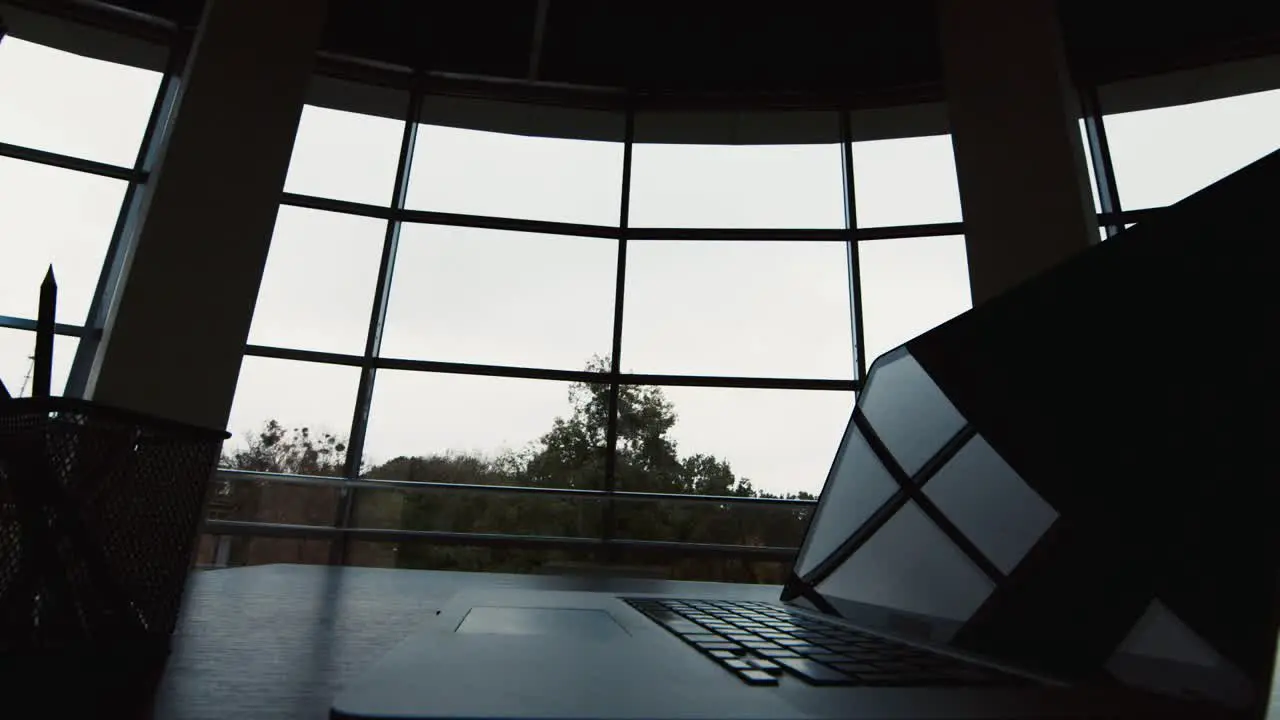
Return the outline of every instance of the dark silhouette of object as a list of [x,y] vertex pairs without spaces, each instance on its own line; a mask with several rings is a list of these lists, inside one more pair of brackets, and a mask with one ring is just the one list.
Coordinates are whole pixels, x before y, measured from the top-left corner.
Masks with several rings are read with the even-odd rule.
[[[1259,395],[1274,374],[1275,355],[1269,335],[1277,320],[1269,239],[1278,227],[1273,194],[1280,171],[1278,151],[1016,290],[909,343],[908,347],[960,411],[1036,492],[1063,515],[956,639],[975,650],[1067,673],[1098,667],[1155,597],[1261,688],[1266,688],[1274,656],[1277,540],[1273,511],[1278,498],[1269,458],[1273,456],[1266,406]],[[1077,618],[1077,622],[1045,622],[1045,618]]]
[[52,650],[83,646],[114,648],[122,640],[135,647],[153,641],[165,644],[173,626],[207,484],[226,433],[71,399],[23,398],[5,403],[0,419],[0,557],[19,559],[0,567],[0,652],[19,650]]
[[[74,399],[35,397],[12,399],[0,405],[0,559],[0,673],[8,697],[26,697],[58,715],[108,706],[114,710],[147,698],[168,653],[170,637],[176,623],[206,491],[226,434]],[[76,691],[49,696],[49,677]]]
[[36,342],[34,358],[34,372],[32,398],[47,398],[51,396],[53,341],[54,337],[57,296],[57,283],[51,265],[41,285],[37,318]]
[[[941,622],[923,614],[917,633],[943,634],[958,648],[1061,677],[1089,681],[1103,674],[1166,692],[1195,692],[1239,707],[1264,700],[1275,656],[1280,530],[1273,517],[1278,498],[1266,391],[1277,363],[1269,332],[1277,320],[1270,243],[1280,225],[1273,194],[1280,175],[1280,152],[1275,152],[1108,241],[908,342],[874,364],[853,419],[869,449],[902,489],[820,562],[810,564],[788,583],[787,597],[823,595],[847,619],[871,613],[850,581],[832,582],[843,567],[901,566],[917,549],[906,542],[871,544],[908,501],[963,553],[990,589],[974,608],[952,605]],[[933,477],[959,466],[969,498],[979,496],[998,472],[997,456],[1033,494],[991,490],[964,521],[939,511]],[[1201,670],[1194,672],[1166,649],[1121,652],[1143,622],[1165,613],[1193,639]],[[977,528],[999,526],[1043,502],[1053,515],[1024,548],[992,534],[981,544]],[[878,399],[904,387],[929,400],[914,404]],[[978,436],[994,451],[954,461]],[[901,592],[878,604],[911,611],[913,597]],[[1017,555],[1001,568],[991,561],[1002,548]]]

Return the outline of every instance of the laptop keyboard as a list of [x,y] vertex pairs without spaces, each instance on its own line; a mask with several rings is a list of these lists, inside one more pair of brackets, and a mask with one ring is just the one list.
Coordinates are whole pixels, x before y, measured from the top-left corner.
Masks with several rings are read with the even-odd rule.
[[792,675],[814,686],[860,686],[1025,685],[1023,679],[909,646],[764,602],[638,598],[623,598],[626,602],[750,685],[777,685],[781,676]]

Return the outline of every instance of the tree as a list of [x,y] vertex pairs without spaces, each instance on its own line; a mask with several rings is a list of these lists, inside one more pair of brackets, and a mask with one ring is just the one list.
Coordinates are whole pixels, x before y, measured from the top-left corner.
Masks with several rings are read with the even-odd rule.
[[[610,384],[582,381],[569,386],[569,415],[556,418],[547,432],[526,447],[491,457],[456,452],[395,458],[370,469],[364,477],[446,484],[450,487],[362,491],[357,495],[356,520],[361,526],[456,532],[511,533],[548,536],[599,537],[605,502],[613,503],[617,538],[760,546],[793,546],[799,543],[807,522],[809,508],[718,502],[599,500],[546,495],[498,493],[465,487],[496,485],[597,489],[603,487],[607,461]],[[621,386],[618,390],[616,484],[620,490],[691,495],[739,497],[776,497],[756,491],[749,479],[737,477],[727,461],[699,452],[681,458],[671,434],[679,415],[659,387]],[[227,466],[248,470],[320,475],[340,474],[345,446],[341,439],[329,434],[313,435],[306,427],[287,430],[272,420],[242,449],[223,459]],[[510,571],[530,571],[550,557],[565,558],[565,553],[459,547],[427,543],[401,544],[394,560],[398,566]],[[778,562],[745,562],[708,556],[675,562],[672,575],[683,578],[781,582],[786,568]],[[604,373],[609,369],[609,359],[597,356],[588,361],[586,371]],[[808,493],[794,493],[787,498],[816,499]]]
[[[265,479],[215,480],[209,503],[209,517],[215,519],[302,525],[333,525],[338,505],[338,492],[334,487],[293,485]],[[342,476],[346,453],[345,441],[328,432],[313,433],[308,427],[287,428],[271,419],[257,432],[250,435],[245,446],[223,456],[221,466],[245,471],[315,476]],[[231,544],[230,561],[234,564],[257,564],[269,562],[297,562],[320,563],[328,561],[329,542],[322,540],[241,538]],[[212,562],[215,552],[211,543],[202,543],[202,562]]]
[[313,475],[337,476],[342,474],[347,442],[330,433],[312,434],[308,427],[287,429],[275,420],[268,420],[259,432],[250,436],[246,447],[235,451],[229,456],[224,456],[222,462],[223,466],[250,471]]

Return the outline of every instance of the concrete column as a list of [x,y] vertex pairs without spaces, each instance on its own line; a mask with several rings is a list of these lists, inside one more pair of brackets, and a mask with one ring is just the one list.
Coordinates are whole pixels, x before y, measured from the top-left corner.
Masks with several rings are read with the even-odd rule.
[[1068,71],[1055,0],[938,0],[940,38],[952,136],[967,238],[967,252],[974,305],[980,304],[1082,250],[1097,240],[1097,226],[1078,124],[1078,99]]
[[209,427],[226,426],[296,132],[327,7],[323,0],[209,0],[160,140],[149,182],[137,207],[115,296],[111,297],[102,340],[87,381],[86,398]]

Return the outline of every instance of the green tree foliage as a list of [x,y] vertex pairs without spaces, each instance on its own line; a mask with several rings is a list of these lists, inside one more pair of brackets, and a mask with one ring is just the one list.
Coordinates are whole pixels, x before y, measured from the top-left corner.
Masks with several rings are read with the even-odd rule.
[[330,476],[341,475],[346,448],[345,441],[329,433],[313,435],[308,427],[287,429],[275,420],[269,420],[256,435],[250,437],[247,446],[223,458],[223,466],[250,471]]
[[[616,538],[759,546],[794,546],[802,539],[808,508],[706,501],[644,501],[493,492],[465,487],[502,485],[556,488],[602,489],[605,477],[610,386],[606,383],[575,383],[569,388],[570,414],[556,418],[548,431],[526,447],[491,457],[456,452],[395,458],[368,469],[365,478],[450,484],[451,488],[362,490],[357,499],[356,520],[361,526],[460,532],[505,533],[566,537],[600,537],[605,512],[614,512]],[[728,462],[707,454],[680,455],[671,431],[677,420],[676,410],[659,387],[622,386],[619,390],[615,476],[619,490],[733,497],[777,497],[754,489],[749,479],[737,477]],[[273,420],[243,449],[224,459],[224,466],[248,470],[324,475],[341,474],[344,444],[332,435],[313,436],[306,428],[286,430]],[[547,562],[576,560],[564,551],[510,550],[460,547],[425,543],[403,544],[396,549],[395,565],[473,570],[532,571]],[[632,564],[665,565],[671,577],[762,582],[782,582],[783,564],[692,554],[685,560],[657,559],[630,551],[621,559]],[[609,360],[596,356],[586,365],[589,372],[605,372]],[[817,499],[803,492],[785,496],[794,499]]]
[[[305,525],[332,525],[336,516],[338,491],[331,487],[301,486],[263,479],[233,481],[219,480],[214,483],[209,501],[208,514],[211,519],[250,521]],[[255,472],[318,476],[339,476],[343,474],[346,449],[345,441],[329,433],[314,433],[307,427],[287,428],[272,419],[257,433],[249,437],[246,445],[224,456],[220,462],[223,467]],[[250,541],[241,539],[232,544],[230,561],[234,564],[266,562],[319,562],[328,557],[327,542],[320,540],[283,541],[279,540]]]

